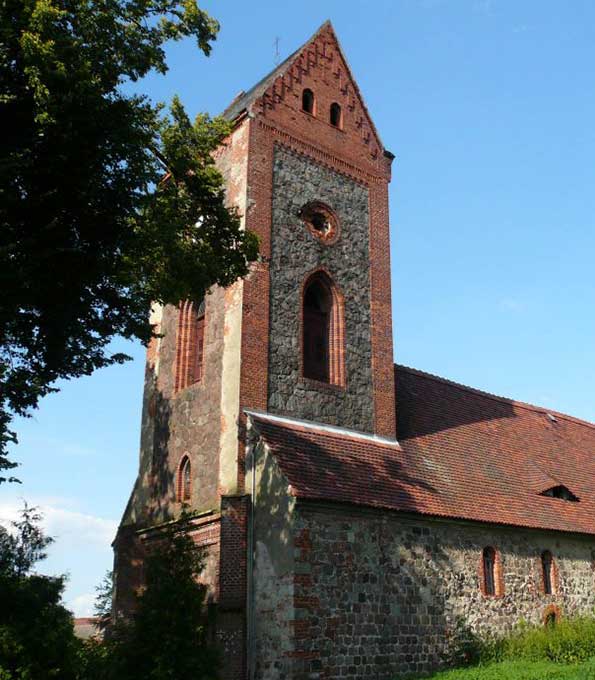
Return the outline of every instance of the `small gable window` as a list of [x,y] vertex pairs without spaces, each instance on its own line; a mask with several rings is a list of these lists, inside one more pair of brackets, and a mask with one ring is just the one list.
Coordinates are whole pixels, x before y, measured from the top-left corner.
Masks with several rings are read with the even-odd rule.
[[177,492],[179,502],[186,503],[191,500],[192,485],[191,466],[189,457],[186,454],[181,461],[178,469]]
[[330,111],[330,124],[335,127],[341,129],[342,127],[342,117],[341,108],[338,103],[335,102],[331,104]]
[[312,115],[315,115],[315,101],[314,94],[311,89],[305,88],[302,93],[302,109],[303,111]]
[[553,594],[554,590],[555,575],[554,572],[555,567],[553,557],[551,552],[546,550],[541,555],[542,578],[543,592],[548,595]]
[[579,501],[578,497],[573,494],[565,485],[559,485],[548,489],[542,492],[541,495],[572,502],[577,502]]

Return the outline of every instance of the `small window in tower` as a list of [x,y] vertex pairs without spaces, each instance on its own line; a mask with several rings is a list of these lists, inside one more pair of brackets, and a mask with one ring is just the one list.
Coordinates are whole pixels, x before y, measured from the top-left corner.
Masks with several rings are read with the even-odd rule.
[[339,104],[335,102],[331,104],[330,111],[330,124],[335,127],[341,129],[342,127],[342,117],[341,108]]
[[318,201],[314,201],[303,206],[299,213],[299,215],[310,232],[315,237],[326,244],[334,243],[338,237],[338,221],[333,211],[326,205]]
[[551,552],[546,550],[542,553],[541,558],[543,589],[544,594],[553,594],[554,590],[554,560]]
[[566,486],[562,485],[557,485],[559,486],[552,487],[542,492],[540,495],[572,502],[578,502],[579,498],[570,491]]
[[303,331],[302,336],[302,344],[303,376],[309,379],[340,386],[344,385],[344,326],[342,297],[327,274],[323,272],[316,272],[309,279],[304,288],[302,318]]
[[315,115],[315,102],[314,93],[308,88],[304,88],[302,95],[302,109],[303,111],[312,115]]
[[178,470],[178,475],[177,494],[179,502],[186,503],[191,500],[192,485],[191,468],[190,458],[186,455],[181,460]]

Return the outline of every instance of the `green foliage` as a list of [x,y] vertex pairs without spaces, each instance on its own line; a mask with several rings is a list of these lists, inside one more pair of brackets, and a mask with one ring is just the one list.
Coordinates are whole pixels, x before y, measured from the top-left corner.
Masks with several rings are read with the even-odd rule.
[[96,597],[94,605],[94,616],[99,620],[99,629],[105,630],[111,622],[114,590],[113,572],[109,569],[104,576],[100,584],[95,588],[96,592]]
[[453,664],[461,666],[474,665],[465,669],[461,668],[436,674],[431,678],[438,680],[498,680],[503,677],[517,680],[581,678],[587,680],[595,680],[595,616],[584,616],[571,619],[562,619],[554,627],[533,626],[522,622],[513,633],[505,638],[482,640],[461,629],[457,637],[459,645],[451,660]]
[[166,73],[164,42],[194,36],[199,49],[208,55],[219,25],[191,0],[7,0],[0,3],[0,123],[5,133],[0,152],[0,473],[15,466],[6,456],[6,446],[15,439],[9,424],[13,414],[28,415],[39,399],[55,389],[55,381],[88,374],[96,369],[128,358],[108,351],[112,337],[150,339],[148,312],[151,302],[175,303],[182,299],[200,299],[212,284],[227,285],[247,273],[248,264],[258,256],[255,236],[242,230],[237,212],[226,208],[222,179],[215,168],[212,153],[230,131],[229,123],[203,115],[191,122],[177,99],[168,114],[144,96],[124,94],[122,84],[140,79],[151,71]]
[[543,626],[533,627],[523,625],[512,635],[494,646],[493,657],[505,659],[547,660],[557,663],[563,663],[567,664],[585,661],[595,655],[595,617],[578,617],[573,619],[562,619],[552,628],[547,628]]
[[203,555],[186,531],[186,517],[171,528],[152,549],[145,562],[145,587],[137,597],[136,610],[129,620],[116,622],[109,630],[105,642],[100,645],[92,641],[85,644],[84,680],[177,680],[181,678],[192,678],[196,680],[213,680],[218,677],[219,655],[207,636],[205,604],[206,588],[196,580],[203,568]]
[[581,664],[563,665],[545,661],[524,661],[507,661],[481,666],[475,666],[471,668],[450,670],[432,675],[428,680],[595,680],[595,660],[591,660]]
[[51,542],[39,528],[40,515],[35,509],[25,506],[19,521],[13,522],[10,534],[4,527],[0,532],[0,680],[36,680],[40,678],[58,678],[62,680],[75,680],[79,643],[74,635],[71,613],[62,606],[61,599],[64,588],[64,577],[48,577],[32,573],[33,566],[45,557],[45,549]]

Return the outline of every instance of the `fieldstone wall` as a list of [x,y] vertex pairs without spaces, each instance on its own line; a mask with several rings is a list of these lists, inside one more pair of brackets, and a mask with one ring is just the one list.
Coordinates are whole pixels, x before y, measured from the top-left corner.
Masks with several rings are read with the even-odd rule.
[[[276,145],[273,172],[272,232],[270,275],[270,322],[268,411],[370,432],[374,429],[373,387],[371,357],[369,219],[368,190],[351,179],[281,147]],[[301,306],[302,286],[309,273],[323,267],[331,276],[343,294],[345,303],[346,375],[345,388],[308,381],[301,376]],[[300,209],[309,201],[321,201],[331,207],[338,217],[340,228],[339,240],[326,246],[310,233],[298,216]]]
[[[473,635],[504,634],[521,620],[541,624],[548,608],[558,607],[562,616],[591,613],[595,604],[594,540],[578,536],[466,523],[402,518],[394,513],[361,510],[353,512],[301,504],[293,516],[293,613],[291,621],[281,603],[267,610],[267,617],[278,617],[278,630],[287,632],[286,640],[276,642],[271,652],[264,643],[258,647],[266,657],[259,659],[260,679],[303,678],[391,678],[430,670],[446,664],[463,639]],[[480,587],[481,550],[488,545],[500,552],[504,590],[503,597],[483,596]],[[545,550],[551,550],[557,566],[558,593],[543,595],[540,555]],[[271,560],[265,564],[270,592],[278,585],[287,590],[288,573],[271,574]],[[274,629],[275,619],[268,621],[266,630]]]

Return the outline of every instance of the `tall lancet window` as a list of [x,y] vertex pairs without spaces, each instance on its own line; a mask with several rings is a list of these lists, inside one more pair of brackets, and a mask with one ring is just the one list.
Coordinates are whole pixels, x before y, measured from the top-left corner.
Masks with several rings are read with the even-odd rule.
[[179,306],[178,328],[177,333],[175,383],[175,391],[181,390],[201,380],[204,372],[203,358],[204,352],[205,316],[205,305],[204,300],[199,306],[191,301],[183,301]]
[[303,290],[302,339],[302,353],[303,376],[309,379],[340,386],[344,384],[344,326],[342,298],[329,276],[325,272],[319,271],[309,277]]
[[547,550],[542,553],[541,558],[543,585],[543,590],[544,594],[553,594],[554,590],[554,562],[552,553]]
[[186,503],[191,500],[192,490],[192,483],[191,464],[188,456],[185,454],[180,462],[178,469],[177,490],[178,502]]

